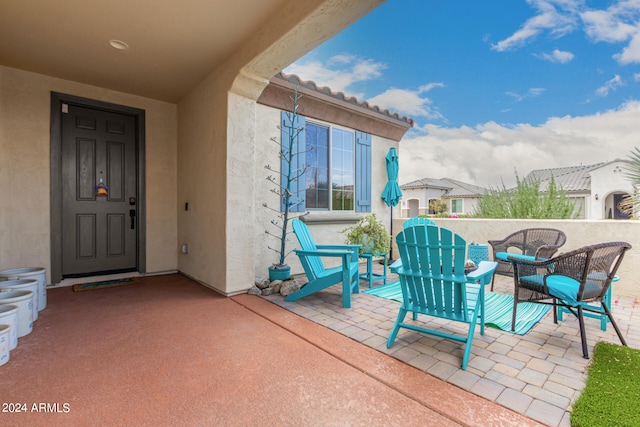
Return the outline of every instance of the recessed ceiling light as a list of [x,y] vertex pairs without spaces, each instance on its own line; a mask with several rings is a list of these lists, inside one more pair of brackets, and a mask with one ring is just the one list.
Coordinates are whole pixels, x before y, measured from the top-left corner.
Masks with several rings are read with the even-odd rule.
[[126,43],[122,41],[113,39],[114,40],[110,40],[109,43],[113,48],[120,50],[127,50],[129,49],[129,45]]

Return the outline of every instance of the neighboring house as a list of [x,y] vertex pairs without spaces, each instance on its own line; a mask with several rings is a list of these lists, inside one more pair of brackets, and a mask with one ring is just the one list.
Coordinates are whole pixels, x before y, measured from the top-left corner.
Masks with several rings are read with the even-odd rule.
[[[301,96],[298,107],[299,119],[297,126],[304,129],[299,138],[301,157],[296,162],[305,167],[305,176],[297,182],[291,212],[306,213],[300,218],[308,224],[317,243],[343,243],[346,237],[339,232],[371,212],[382,218],[389,218],[390,212],[381,197],[387,178],[385,157],[390,147],[398,149],[399,141],[413,124],[412,120],[363,103],[310,81],[301,81],[298,76],[278,74],[273,78],[257,100],[256,119],[260,135],[267,141],[274,136],[281,142],[286,140],[286,135],[280,135],[279,126],[286,118],[286,111],[292,107],[291,97],[296,86]],[[265,164],[279,164],[278,148],[271,143],[260,147],[255,155],[264,165],[256,162],[256,207],[266,203],[271,206],[279,206],[278,197],[270,191],[273,186],[266,178]],[[256,251],[256,275],[264,274],[276,258],[271,251],[263,250],[270,244],[275,244],[262,229],[256,229],[255,237]],[[261,209],[255,213],[259,223],[267,229],[274,214],[268,209]],[[303,272],[297,258],[293,255],[286,259],[293,272]],[[298,246],[293,237],[289,250]]]
[[[78,8],[73,2],[39,2],[36,14],[31,1],[3,3],[0,39],[11,40],[0,47],[0,269],[41,266],[47,269],[47,283],[60,283],[64,277],[119,271],[129,274],[158,274],[178,271],[227,296],[246,291],[274,259],[262,241],[266,225],[261,201],[266,183],[264,165],[277,150],[268,138],[278,135],[279,111],[256,102],[275,74],[379,5],[383,0],[309,0],[237,0],[233,2],[140,2],[92,3],[91,7]],[[318,89],[316,97],[331,105],[317,122],[371,134],[371,171],[383,171],[384,151],[401,137],[378,135],[395,120],[405,127],[410,123]],[[371,181],[371,212],[384,212],[376,195],[386,174],[377,174]],[[373,119],[364,127],[338,121],[337,115]],[[109,189],[107,196],[95,197],[95,188],[101,177]],[[333,237],[339,237],[344,224],[334,224]]]
[[450,215],[463,214],[473,214],[477,207],[478,201],[488,190],[484,188],[452,179],[448,178],[437,179],[429,178],[425,178],[401,185],[403,195],[401,203],[402,217],[408,218],[420,215],[434,215],[435,213],[430,208],[430,201],[435,200],[443,200],[447,205],[447,211]]
[[618,159],[611,161],[588,165],[536,170],[532,171],[526,176],[525,180],[534,179],[540,181],[540,191],[545,193],[552,176],[558,188],[566,191],[567,197],[575,201],[576,205],[575,211],[580,219],[629,219],[628,215],[617,208],[620,201],[634,192],[634,188],[631,182],[625,175],[626,168],[629,162],[625,160]]

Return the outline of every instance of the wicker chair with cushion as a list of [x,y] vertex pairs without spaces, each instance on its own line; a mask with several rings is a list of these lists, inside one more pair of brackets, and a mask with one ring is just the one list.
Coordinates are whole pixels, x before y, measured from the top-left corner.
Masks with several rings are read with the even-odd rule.
[[[513,267],[514,277],[514,301],[512,331],[515,326],[515,322],[518,302],[529,301],[553,305],[554,323],[557,323],[557,306],[564,307],[578,318],[582,343],[583,357],[588,359],[588,354],[583,311],[607,315],[622,344],[627,345],[612,315],[605,297],[626,251],[632,246],[625,242],[610,242],[587,246],[544,260],[530,260],[519,257],[508,257]],[[593,302],[601,304],[594,307]]]
[[[513,276],[513,271],[511,263],[507,259],[508,256],[517,256],[527,260],[544,259],[552,257],[560,247],[564,245],[566,241],[566,234],[560,230],[548,228],[530,228],[520,230],[513,233],[501,240],[489,240],[488,243],[492,248],[494,261],[498,261],[498,267],[495,273],[507,276]],[[493,282],[490,289],[493,290]]]

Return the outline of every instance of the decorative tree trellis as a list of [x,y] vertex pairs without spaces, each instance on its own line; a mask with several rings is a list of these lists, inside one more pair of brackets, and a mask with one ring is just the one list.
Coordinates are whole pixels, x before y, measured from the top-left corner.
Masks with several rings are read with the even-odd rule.
[[305,146],[301,141],[304,134],[305,128],[304,124],[300,125],[301,120],[298,113],[299,101],[302,96],[297,85],[292,96],[288,97],[292,100],[292,110],[284,112],[282,123],[279,127],[281,131],[281,142],[276,136],[270,140],[280,146],[278,155],[281,165],[279,170],[268,164],[264,168],[271,172],[266,178],[273,186],[270,191],[278,196],[281,205],[279,209],[269,206],[268,203],[262,203],[264,207],[276,213],[276,218],[269,221],[277,231],[265,230],[265,233],[274,238],[279,240],[279,247],[267,247],[278,254],[278,261],[271,266],[275,269],[289,269],[284,260],[293,250],[287,251],[287,243],[289,235],[289,224],[292,219],[305,215],[303,204],[304,200],[299,193],[305,191],[304,177],[307,167],[304,161]]

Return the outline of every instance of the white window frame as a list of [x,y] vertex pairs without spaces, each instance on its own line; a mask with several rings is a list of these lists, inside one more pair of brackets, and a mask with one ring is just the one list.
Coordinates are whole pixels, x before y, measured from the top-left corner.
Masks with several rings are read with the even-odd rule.
[[[327,161],[328,175],[329,183],[328,181],[329,191],[328,198],[329,204],[329,208],[312,208],[306,207],[307,210],[311,212],[346,212],[351,213],[355,212],[356,196],[356,158],[356,130],[338,125],[317,120],[307,118],[305,126],[311,124],[315,126],[323,127],[328,129],[329,143],[329,151]],[[347,210],[334,210],[333,207],[332,169],[333,131],[335,129],[350,133],[352,136],[352,151],[353,157],[352,161],[353,181],[353,209]]]
[[[454,214],[463,214],[464,212],[464,199],[460,198],[455,198],[457,199],[451,199],[451,213]],[[458,202],[459,200],[460,204],[460,210],[458,211],[454,211],[454,202]]]

